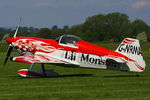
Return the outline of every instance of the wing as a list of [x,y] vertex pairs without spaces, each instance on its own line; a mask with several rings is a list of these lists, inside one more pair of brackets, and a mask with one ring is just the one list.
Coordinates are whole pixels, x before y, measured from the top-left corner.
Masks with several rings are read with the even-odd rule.
[[60,63],[69,64],[67,62],[59,60],[60,59],[56,59],[48,56],[42,55],[36,55],[38,54],[34,55],[22,56],[13,57],[12,60],[13,61],[21,62],[33,64],[34,63]]

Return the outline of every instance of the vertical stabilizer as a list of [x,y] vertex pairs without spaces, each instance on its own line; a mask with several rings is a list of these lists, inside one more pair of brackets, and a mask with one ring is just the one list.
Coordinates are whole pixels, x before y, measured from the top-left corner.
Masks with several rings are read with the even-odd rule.
[[127,61],[127,64],[130,69],[130,71],[133,71],[140,72],[144,71],[146,64],[145,66],[145,62],[141,53],[141,48],[139,42],[139,40],[130,38],[125,38],[121,43],[116,50],[116,52],[118,52],[124,55],[133,60],[135,61]]

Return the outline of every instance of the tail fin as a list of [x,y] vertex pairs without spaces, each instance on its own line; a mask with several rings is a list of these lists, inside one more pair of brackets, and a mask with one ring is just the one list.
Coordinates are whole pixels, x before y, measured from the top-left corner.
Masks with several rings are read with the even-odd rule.
[[127,61],[127,63],[126,63],[130,70],[130,71],[141,72],[145,70],[145,67],[146,65],[141,53],[141,49],[140,47],[139,40],[130,38],[125,38],[121,43],[116,50],[116,52],[118,52],[124,55],[133,60],[134,60],[134,62],[132,61]]

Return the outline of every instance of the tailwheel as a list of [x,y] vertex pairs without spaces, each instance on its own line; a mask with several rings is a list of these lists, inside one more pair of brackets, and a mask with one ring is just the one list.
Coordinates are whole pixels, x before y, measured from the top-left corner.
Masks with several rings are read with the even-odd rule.
[[30,68],[28,69],[20,69],[18,72],[19,75],[23,77],[29,78],[38,77],[55,77],[59,75],[59,74],[51,70],[47,69],[44,68],[44,64],[42,64],[42,68],[34,70],[32,70],[32,69],[34,65],[35,64],[31,64]]

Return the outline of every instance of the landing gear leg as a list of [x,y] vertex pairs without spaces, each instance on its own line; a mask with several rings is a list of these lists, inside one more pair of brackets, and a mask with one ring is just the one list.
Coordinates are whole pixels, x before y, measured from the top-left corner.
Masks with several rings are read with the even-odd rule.
[[42,62],[41,67],[43,68],[37,69],[33,71],[34,64],[31,64],[30,68],[28,69],[20,69],[18,72],[19,75],[23,77],[31,77],[29,78],[34,77],[55,77],[59,75],[58,73],[54,72],[51,70],[46,69],[45,70],[44,65]]
[[29,69],[30,72],[34,66],[34,64],[31,64],[30,68]]
[[44,64],[42,62],[41,66],[42,64],[42,68],[43,74],[44,76],[48,76],[47,75],[45,71]]

